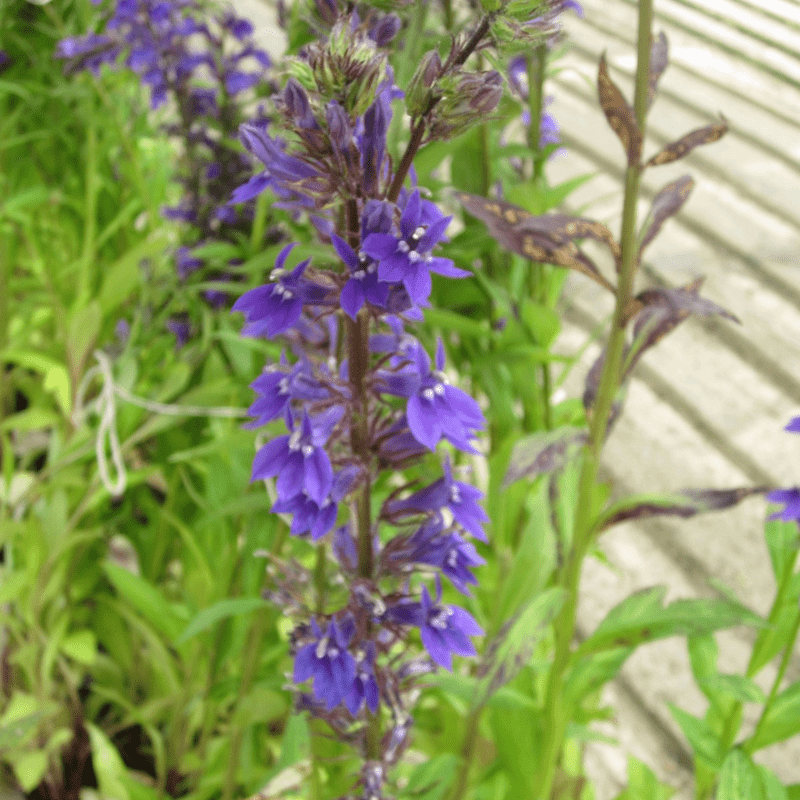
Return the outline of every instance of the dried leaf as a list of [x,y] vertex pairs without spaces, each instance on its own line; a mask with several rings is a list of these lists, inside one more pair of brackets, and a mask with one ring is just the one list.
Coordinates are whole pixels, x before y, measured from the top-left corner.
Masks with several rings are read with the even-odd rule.
[[648,88],[648,108],[652,103],[656,93],[658,81],[666,68],[668,64],[668,44],[667,39],[664,33],[660,32],[657,36],[653,37],[651,41],[649,73]]
[[575,270],[582,273],[613,293],[616,289],[599,271],[595,264],[576,246],[574,239],[592,238],[608,246],[618,264],[620,257],[620,248],[610,231],[604,226],[592,220],[563,214],[533,215],[523,209],[501,200],[492,200],[465,193],[458,193],[457,197],[469,213],[484,222],[492,236],[507,250],[540,263],[547,263]]
[[685,202],[694,186],[694,180],[687,174],[662,188],[653,201],[651,209],[652,221],[640,244],[639,255],[640,260],[645,247],[651,242],[667,219],[677,213]]
[[738,318],[719,305],[697,295],[704,279],[698,278],[689,285],[673,289],[667,288],[654,288],[643,291],[636,297],[638,312],[635,317],[632,342],[624,355],[625,375],[629,374],[644,352],[661,340],[692,314],[703,316],[719,315],[738,323]]
[[646,163],[645,167],[667,164],[683,157],[692,150],[699,146],[717,141],[728,131],[727,121],[722,117],[723,121],[694,130],[677,140],[667,145]]
[[718,490],[714,489],[684,490],[668,495],[636,495],[623,499],[606,510],[598,521],[598,531],[602,531],[622,522],[630,520],[639,520],[656,516],[676,516],[687,518],[703,513],[723,510],[732,507],[745,498],[770,491],[772,487],[744,487],[742,488]]
[[564,426],[551,431],[538,432],[520,439],[515,445],[512,452],[509,467],[503,482],[505,487],[523,478],[533,479],[542,474],[551,473],[562,468],[566,463],[573,448],[586,442],[587,434],[585,429],[572,426]]
[[641,156],[642,144],[642,136],[633,110],[626,100],[619,89],[609,77],[604,54],[600,60],[598,75],[598,90],[600,103],[610,125],[621,141],[627,155],[628,165],[633,166],[638,164]]

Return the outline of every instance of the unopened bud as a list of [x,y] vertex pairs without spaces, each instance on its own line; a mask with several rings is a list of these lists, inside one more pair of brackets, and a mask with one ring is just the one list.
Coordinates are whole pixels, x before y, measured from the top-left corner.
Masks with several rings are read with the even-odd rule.
[[310,106],[309,98],[302,86],[292,78],[288,79],[283,95],[283,98],[286,110],[296,125],[302,128],[314,128],[318,127]]
[[380,47],[387,45],[396,35],[399,31],[401,26],[401,20],[392,13],[381,18],[370,30],[370,38]]
[[409,115],[413,118],[421,116],[428,110],[432,96],[432,90],[441,72],[442,66],[438,51],[432,50],[424,55],[406,90],[406,105]]
[[353,138],[353,134],[349,118],[339,103],[335,101],[331,101],[326,108],[326,119],[331,142],[336,149],[341,153],[345,153],[349,148]]

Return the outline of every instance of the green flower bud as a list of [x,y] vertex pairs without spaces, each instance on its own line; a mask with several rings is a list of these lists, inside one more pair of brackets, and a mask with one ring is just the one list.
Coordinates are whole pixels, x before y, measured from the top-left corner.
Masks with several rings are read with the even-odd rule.
[[406,90],[406,108],[409,115],[413,118],[421,116],[429,109],[431,101],[436,91],[434,87],[441,72],[442,66],[438,51],[432,50],[424,55]]

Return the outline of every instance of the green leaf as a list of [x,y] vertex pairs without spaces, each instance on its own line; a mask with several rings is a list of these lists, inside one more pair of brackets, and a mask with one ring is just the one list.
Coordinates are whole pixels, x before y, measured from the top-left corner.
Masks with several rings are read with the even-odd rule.
[[421,800],[441,800],[453,784],[457,770],[464,768],[462,761],[459,757],[451,753],[442,753],[431,758],[418,766],[412,771],[405,789],[406,793]]
[[106,800],[132,800],[124,782],[124,778],[127,773],[124,763],[118,751],[102,730],[90,722],[85,722],[86,728],[89,735],[92,759],[92,763],[102,797]]
[[64,364],[45,354],[33,351],[8,349],[0,352],[0,356],[3,360],[16,363],[23,367],[44,375],[44,389],[52,393],[65,415],[69,415],[71,411],[71,383],[67,369]]
[[760,687],[751,679],[744,676],[732,674],[721,674],[711,676],[698,683],[701,689],[706,695],[715,699],[721,696],[728,696],[742,703],[762,703],[766,701],[766,697]]
[[780,584],[786,564],[796,558],[798,547],[800,543],[800,533],[796,522],[786,522],[779,520],[772,520],[765,523],[764,533],[775,580]]
[[97,641],[95,633],[90,630],[81,630],[73,633],[63,639],[60,645],[60,649],[69,657],[81,664],[87,666],[93,665],[97,656]]
[[0,423],[0,431],[12,430],[18,432],[26,432],[55,426],[59,423],[60,417],[55,413],[48,409],[32,407],[20,412],[10,415]]
[[706,722],[688,713],[671,703],[668,703],[669,710],[681,728],[695,755],[703,764],[714,770],[720,770],[725,754],[719,741],[714,732]]
[[611,610],[592,635],[579,646],[578,653],[594,652],[610,648],[636,646],[642,643],[676,635],[695,636],[738,625],[765,626],[763,620],[740,604],[721,599],[679,600],[665,607],[661,607],[666,594],[666,587],[653,587],[635,593],[621,602]]
[[102,568],[118,593],[140,613],[150,624],[154,628],[174,643],[184,628],[185,623],[155,587],[144,579],[111,562],[105,561]]
[[666,800],[674,794],[676,790],[660,782],[654,772],[644,763],[629,755],[628,760],[628,773],[629,783],[627,791],[627,800]]
[[48,761],[47,753],[41,750],[30,752],[15,757],[12,762],[12,766],[15,776],[23,791],[28,792],[32,791],[41,781],[44,776],[47,769]]
[[800,732],[800,683],[794,683],[775,697],[766,712],[754,735],[746,743],[746,749],[750,753],[774,743],[785,740]]
[[220,621],[235,615],[248,613],[266,607],[263,599],[259,597],[248,597],[240,598],[223,599],[200,611],[191,621],[176,641],[176,645],[181,644],[201,632],[206,630]]
[[692,673],[697,683],[706,696],[712,699],[707,691],[703,688],[706,683],[718,675],[717,664],[719,650],[713,633],[697,636],[690,636],[687,640],[687,645]]
[[95,300],[87,305],[76,310],[71,316],[68,326],[66,347],[68,364],[70,365],[72,377],[77,382],[80,378],[90,351],[94,346],[100,329],[101,319],[101,312],[99,303]]
[[101,308],[107,316],[125,301],[138,285],[144,281],[139,265],[144,259],[153,258],[165,249],[167,243],[163,233],[159,231],[158,235],[141,242],[134,247],[124,253],[104,271],[104,277],[98,300]]
[[776,775],[763,765],[755,764],[760,776],[764,787],[766,800],[789,800],[787,789]]
[[490,679],[493,685],[498,685],[498,675],[504,675],[507,683],[516,673],[520,666],[528,661],[536,646],[547,633],[550,625],[564,604],[567,594],[562,587],[555,586],[545,590],[529,599],[512,617],[509,624],[505,626],[490,671]]
[[725,759],[720,774],[716,800],[768,800],[759,771],[747,754],[736,748],[729,753]]

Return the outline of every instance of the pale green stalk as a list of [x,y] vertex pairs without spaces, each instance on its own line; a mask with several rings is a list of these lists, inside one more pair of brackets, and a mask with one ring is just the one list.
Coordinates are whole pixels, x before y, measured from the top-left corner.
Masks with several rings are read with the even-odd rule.
[[[631,298],[637,262],[636,211],[641,168],[638,163],[626,168],[621,238],[622,260],[618,282],[614,317],[590,426],[590,439],[585,449],[581,471],[575,521],[573,545],[567,556],[559,582],[566,590],[567,599],[555,623],[555,651],[545,693],[543,750],[532,800],[549,800],[551,794],[567,726],[573,711],[573,701],[564,690],[564,683],[571,658],[571,646],[575,630],[578,588],[582,562],[592,545],[595,533],[593,502],[600,457],[613,402],[621,383],[621,362],[625,339],[625,315]],[[648,87],[653,0],[638,0],[638,39],[634,110],[639,129],[644,137]]]

